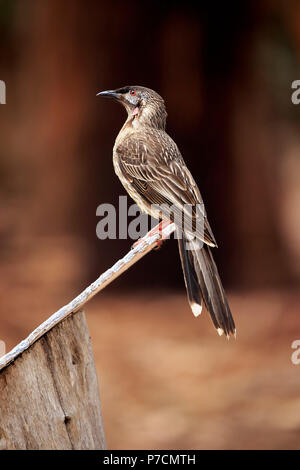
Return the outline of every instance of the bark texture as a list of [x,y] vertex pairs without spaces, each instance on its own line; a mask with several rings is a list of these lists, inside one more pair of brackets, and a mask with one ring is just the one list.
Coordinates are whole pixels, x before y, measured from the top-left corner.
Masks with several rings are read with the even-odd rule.
[[79,311],[60,322],[40,338],[6,367],[0,371],[0,449],[105,449],[105,440],[100,405],[97,377],[86,319],[83,311]]

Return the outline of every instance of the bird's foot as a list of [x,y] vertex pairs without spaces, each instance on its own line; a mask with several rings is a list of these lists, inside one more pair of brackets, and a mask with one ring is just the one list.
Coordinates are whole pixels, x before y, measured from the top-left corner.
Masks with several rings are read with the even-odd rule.
[[164,228],[165,228],[172,223],[171,222],[167,220],[163,220],[146,234],[146,235],[135,242],[132,246],[132,248],[135,248],[148,239],[155,235],[159,234],[159,239],[157,239],[155,249],[159,249],[161,246],[163,242],[169,236],[164,236],[163,233]]

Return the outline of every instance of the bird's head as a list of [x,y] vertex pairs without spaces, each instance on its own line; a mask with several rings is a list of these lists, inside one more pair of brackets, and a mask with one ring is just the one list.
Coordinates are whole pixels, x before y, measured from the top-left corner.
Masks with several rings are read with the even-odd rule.
[[98,93],[97,96],[112,98],[121,103],[125,108],[128,114],[128,120],[132,121],[136,125],[143,124],[158,128],[165,128],[167,114],[166,111],[164,101],[161,96],[151,89],[139,86],[127,86],[113,90],[109,90]]

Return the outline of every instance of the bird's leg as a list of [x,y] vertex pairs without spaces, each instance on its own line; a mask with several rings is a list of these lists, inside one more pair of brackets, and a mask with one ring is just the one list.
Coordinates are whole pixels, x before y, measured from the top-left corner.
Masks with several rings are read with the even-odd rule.
[[160,248],[163,242],[168,236],[164,236],[163,231],[166,227],[172,223],[171,221],[163,219],[158,225],[157,225],[152,229],[143,237],[136,241],[132,246],[133,249],[147,239],[157,234],[159,234],[159,238],[156,242],[157,247],[155,248]]
[[163,243],[163,241],[168,237],[164,237],[163,233],[163,229],[167,227],[171,222],[168,220],[163,220],[153,229],[154,233],[153,234],[157,233],[155,232],[157,231],[159,235],[159,239],[157,240],[155,250],[160,249]]

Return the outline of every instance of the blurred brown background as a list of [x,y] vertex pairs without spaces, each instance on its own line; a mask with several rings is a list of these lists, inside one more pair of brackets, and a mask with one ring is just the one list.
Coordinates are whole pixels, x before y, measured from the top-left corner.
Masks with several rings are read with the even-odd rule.
[[97,365],[108,446],[114,448],[300,448],[300,368],[290,362],[292,341],[300,338],[299,296],[300,256],[300,107],[291,103],[291,83],[300,78],[300,5],[298,1],[271,0],[215,3],[203,2],[134,2],[31,0],[0,0],[0,79],[7,83],[7,105],[0,105],[1,152],[0,167],[1,216],[0,223],[0,285],[1,301],[0,336],[9,350],[43,320],[77,294],[130,248],[131,240],[98,240],[96,236],[96,208],[102,202],[118,204],[118,196],[125,193],[113,171],[111,158],[113,142],[125,118],[124,111],[114,103],[96,98],[97,91],[135,84],[152,87],[165,98],[169,117],[167,131],[176,141],[201,190],[211,224],[220,248],[214,251],[239,330],[236,343],[217,338],[206,314],[195,321],[187,305],[176,243],[170,240],[157,252],[151,253],[90,303],[86,309]]

